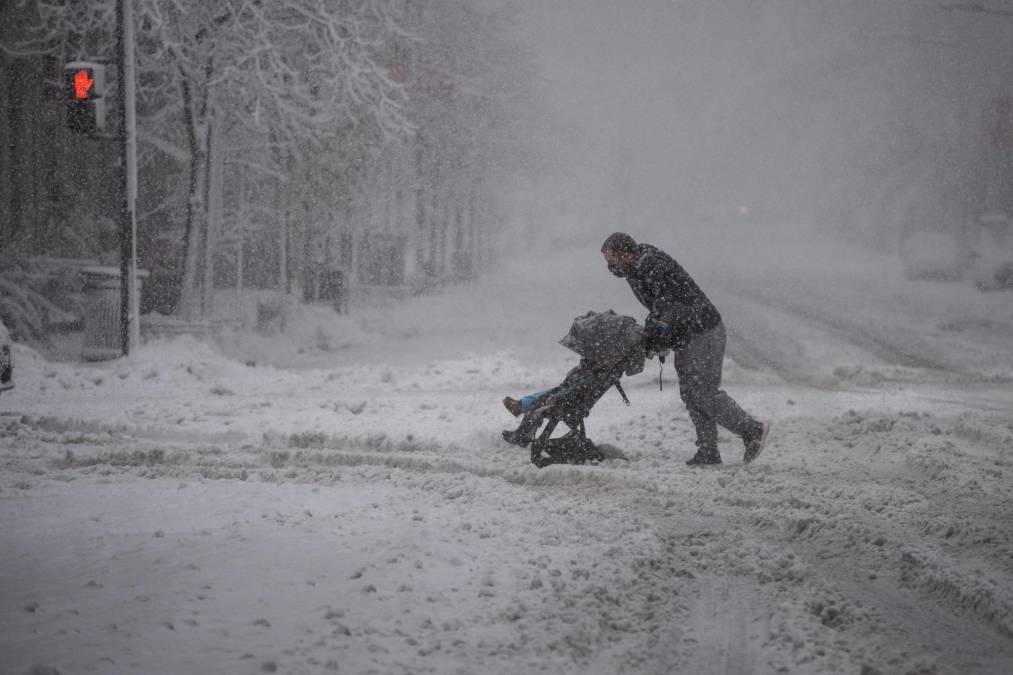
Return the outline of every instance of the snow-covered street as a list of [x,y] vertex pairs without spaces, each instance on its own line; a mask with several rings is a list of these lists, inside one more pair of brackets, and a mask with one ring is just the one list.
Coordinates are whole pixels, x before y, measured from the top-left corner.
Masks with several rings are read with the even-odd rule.
[[[747,287],[728,273],[710,281],[731,333],[724,387],[747,409],[775,424],[770,446],[754,465],[742,465],[739,440],[722,435],[723,468],[689,469],[693,432],[670,368],[659,393],[657,363],[626,383],[633,406],[608,392],[588,419],[588,435],[627,455],[600,465],[537,468],[498,435],[514,423],[499,400],[556,382],[577,358],[555,344],[574,316],[598,304],[640,316],[621,286],[593,264],[552,295],[537,295],[554,272],[542,263],[518,263],[504,274],[520,283],[498,297],[486,286],[340,320],[309,311],[283,348],[237,339],[218,350],[188,339],[151,344],[129,359],[99,364],[52,362],[19,347],[17,389],[0,399],[0,525],[6,542],[0,561],[0,671],[20,674],[41,665],[67,673],[417,673],[1008,673],[1013,667],[1013,363],[1009,296],[942,284],[876,283],[871,269],[851,275],[822,262],[823,286],[773,283]],[[451,309],[460,316],[454,337],[436,328]]]

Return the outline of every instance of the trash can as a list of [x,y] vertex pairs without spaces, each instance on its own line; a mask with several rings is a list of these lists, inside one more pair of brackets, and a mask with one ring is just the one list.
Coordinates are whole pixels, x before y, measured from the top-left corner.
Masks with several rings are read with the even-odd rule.
[[348,289],[346,284],[344,272],[341,270],[328,270],[321,275],[319,291],[319,299],[330,303],[338,314],[348,314]]
[[[84,340],[82,355],[83,359],[92,361],[113,359],[122,355],[122,347],[120,333],[120,291],[121,281],[119,268],[112,266],[91,266],[81,269],[84,276]],[[137,270],[137,292],[140,296],[142,280],[150,273],[146,270]]]

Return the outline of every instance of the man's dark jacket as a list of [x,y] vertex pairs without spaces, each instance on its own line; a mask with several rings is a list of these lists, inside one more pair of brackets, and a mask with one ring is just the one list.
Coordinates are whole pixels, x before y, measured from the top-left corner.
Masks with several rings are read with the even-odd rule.
[[[669,255],[649,244],[637,244],[634,262],[624,275],[637,299],[649,310],[647,325],[648,339],[660,346],[679,349],[696,336],[712,329],[721,322],[721,315],[685,270]],[[660,328],[655,324],[652,331],[652,322],[662,322]]]

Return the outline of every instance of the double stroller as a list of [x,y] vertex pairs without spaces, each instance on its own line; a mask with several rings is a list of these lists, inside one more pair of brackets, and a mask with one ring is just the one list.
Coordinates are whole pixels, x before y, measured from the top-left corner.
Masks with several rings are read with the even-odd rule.
[[[517,429],[503,431],[503,437],[508,443],[531,449],[531,462],[540,468],[555,463],[585,464],[601,462],[606,456],[586,435],[584,420],[604,393],[614,386],[628,406],[629,401],[619,381],[623,375],[635,375],[643,370],[646,356],[642,343],[642,329],[634,318],[608,311],[600,313],[592,311],[575,319],[568,334],[558,342],[580,355],[581,359],[558,386],[517,400],[509,398],[503,400],[510,413],[523,417]],[[555,438],[551,437],[560,421],[570,429],[565,435]]]

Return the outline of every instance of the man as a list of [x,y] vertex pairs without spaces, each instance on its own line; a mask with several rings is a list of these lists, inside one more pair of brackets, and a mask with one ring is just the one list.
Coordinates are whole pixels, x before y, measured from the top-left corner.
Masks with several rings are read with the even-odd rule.
[[685,270],[670,256],[651,245],[638,243],[628,234],[616,231],[606,239],[601,249],[611,273],[627,280],[635,296],[649,311],[644,330],[644,345],[648,353],[671,349],[673,363],[679,378],[680,394],[696,430],[696,454],[686,463],[692,466],[722,464],[717,444],[717,425],[721,426],[742,438],[745,446],[743,461],[748,463],[756,459],[764,448],[770,425],[754,419],[720,388],[726,335],[720,314]]

